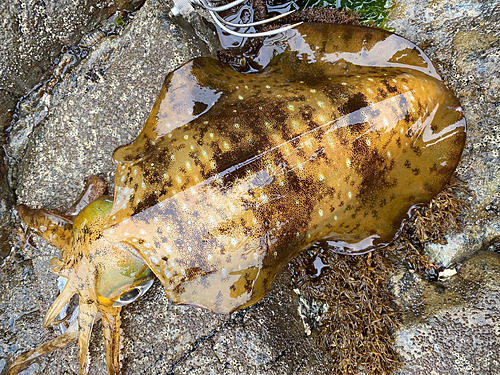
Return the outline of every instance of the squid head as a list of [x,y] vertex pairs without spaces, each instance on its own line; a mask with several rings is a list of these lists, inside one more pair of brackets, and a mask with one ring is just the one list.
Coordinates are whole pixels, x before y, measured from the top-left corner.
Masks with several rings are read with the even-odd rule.
[[102,226],[111,209],[113,202],[108,196],[101,196],[88,205],[72,220],[70,216],[58,215],[43,209],[31,209],[24,205],[16,207],[21,219],[30,227],[38,231],[45,240],[60,248],[64,259],[52,258],[51,263],[52,272],[67,279],[65,286],[46,314],[43,326],[50,326],[58,323],[57,319],[60,313],[75,294],[79,294],[79,306],[78,321],[73,323],[66,333],[34,350],[26,353],[19,357],[9,370],[9,374],[15,374],[39,356],[58,348],[66,346],[68,342],[78,338],[79,348],[80,374],[88,373],[88,347],[93,325],[100,315],[102,319],[106,350],[107,365],[109,374],[118,374],[120,370],[119,358],[120,350],[120,316],[121,308],[142,296],[152,285],[154,276],[143,260],[131,246],[123,243],[109,243],[102,235]]

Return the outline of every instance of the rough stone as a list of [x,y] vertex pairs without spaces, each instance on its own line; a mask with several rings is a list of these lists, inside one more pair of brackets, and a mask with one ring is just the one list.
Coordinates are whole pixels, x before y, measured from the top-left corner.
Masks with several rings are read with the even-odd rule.
[[168,18],[168,9],[147,4],[138,13],[129,28],[122,35],[101,39],[88,56],[65,76],[63,80],[48,93],[44,93],[33,111],[26,111],[29,120],[43,116],[43,122],[33,128],[22,118],[13,125],[7,150],[11,158],[10,169],[11,179],[20,203],[29,201],[33,205],[62,210],[70,205],[82,189],[84,176],[92,174],[102,174],[113,188],[115,164],[112,159],[112,153],[117,146],[130,142],[142,127],[167,73],[191,58],[201,54],[210,55],[210,50],[195,34],[187,22],[180,24]]
[[[43,80],[51,76],[52,65],[64,46],[71,46],[76,44],[84,34],[88,32],[118,9],[136,10],[144,0],[120,0],[104,2],[95,0],[67,0],[55,1],[18,0],[0,2],[0,12],[2,23],[0,30],[0,146],[5,146],[4,131],[8,128],[16,109],[16,104],[21,96],[25,95]],[[8,229],[11,224],[10,213],[14,199],[5,171],[3,169],[4,155],[3,149],[0,153],[0,239],[2,243],[6,243],[8,236]],[[8,249],[4,245],[0,250],[0,258],[8,254]],[[36,123],[37,119],[29,119]]]
[[423,281],[419,276],[408,271],[393,277],[394,291],[400,301],[405,317],[405,327],[397,333],[396,343],[405,366],[394,375],[433,374],[500,374],[500,254],[489,251],[481,251],[461,265],[455,275],[436,282]]
[[491,251],[472,256],[480,248],[498,251],[498,238],[500,230],[500,165],[498,161],[500,142],[500,107],[499,103],[500,83],[498,68],[500,61],[500,4],[496,1],[454,0],[440,1],[416,0],[398,2],[390,17],[389,25],[399,34],[420,45],[436,64],[441,75],[460,98],[468,126],[468,137],[462,160],[456,172],[457,176],[466,183],[469,193],[462,196],[471,207],[463,214],[463,232],[449,235],[445,245],[431,245],[426,249],[431,258],[447,267],[445,274],[458,273],[450,278],[433,283],[422,280],[418,275],[407,271],[395,276],[398,281],[394,290],[405,315],[405,326],[397,333],[397,343],[402,360],[406,365],[397,374],[500,374],[499,331],[500,327],[498,262],[499,255]]
[[0,13],[2,17],[2,27],[0,31],[0,54],[1,58],[0,71],[0,113],[13,108],[19,97],[25,94],[41,81],[40,80],[61,50],[62,47],[75,45],[85,32],[92,30],[100,21],[107,17],[119,7],[133,10],[139,6],[141,2],[121,0],[104,2],[93,0],[65,0],[54,2],[27,0],[17,0],[15,1],[3,1],[0,5]]

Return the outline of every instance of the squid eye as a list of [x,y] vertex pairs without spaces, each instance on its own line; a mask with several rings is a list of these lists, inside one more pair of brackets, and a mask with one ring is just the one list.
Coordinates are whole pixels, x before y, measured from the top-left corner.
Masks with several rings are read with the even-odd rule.
[[135,300],[135,299],[139,297],[140,293],[140,289],[138,286],[130,291],[120,296],[119,300],[123,303],[129,303]]
[[154,279],[152,279],[145,283],[121,294],[119,298],[114,302],[113,307],[118,307],[127,305],[133,302],[143,295],[151,286],[153,283]]

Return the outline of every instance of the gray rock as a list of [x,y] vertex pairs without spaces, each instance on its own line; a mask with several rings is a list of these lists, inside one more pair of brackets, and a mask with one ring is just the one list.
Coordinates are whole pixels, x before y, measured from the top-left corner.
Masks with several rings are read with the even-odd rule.
[[406,366],[394,375],[431,374],[500,374],[500,254],[489,251],[481,251],[460,266],[457,274],[438,282],[426,282],[415,274],[408,272],[393,277],[394,291],[400,301],[405,317],[405,327],[397,333],[396,344]]
[[11,209],[14,203],[14,196],[7,179],[7,171],[3,164],[3,150],[0,150],[0,259],[2,259],[10,253],[10,247],[8,244],[8,240],[12,223],[11,220]]
[[[49,1],[21,0],[19,1],[0,1],[0,16],[2,20],[0,31],[0,129],[3,133],[0,137],[0,147],[5,143],[3,132],[9,125],[20,97],[25,95],[43,80],[48,80],[53,75],[51,67],[63,46],[74,46],[84,34],[95,28],[99,24],[119,8],[133,10],[140,6],[143,0],[121,0],[104,2],[96,0],[75,1],[71,0]],[[4,159],[3,149],[0,153],[0,200],[0,239],[3,244],[7,239],[10,222],[10,212],[14,199],[6,174],[3,169]],[[33,125],[40,121],[46,114],[46,106],[42,103],[42,108],[27,119]],[[8,250],[4,245],[0,251],[0,257],[4,257]]]
[[[162,286],[159,282],[143,304],[131,306],[122,316],[129,329],[125,331],[124,357],[128,359],[124,365],[124,373],[169,374],[323,374],[325,356],[319,351],[311,350],[314,345],[314,337],[304,335],[304,327],[298,311],[298,299],[291,289],[291,284],[288,273],[283,273],[276,282],[271,292],[258,304],[230,315],[218,315],[202,309],[183,306],[176,306],[167,302]],[[144,313],[151,310],[156,312],[151,315]]]
[[25,94],[41,81],[40,80],[61,50],[62,45],[71,46],[76,44],[84,33],[93,29],[99,22],[107,17],[119,7],[135,9],[140,5],[141,1],[112,1],[104,2],[95,0],[85,1],[62,0],[57,2],[45,1],[22,0],[17,2],[3,1],[0,5],[0,12],[2,20],[2,27],[0,31],[0,54],[1,58],[0,71],[0,112],[3,116],[5,110],[13,109],[19,97]]
[[483,243],[500,234],[500,164],[498,160],[500,149],[500,106],[500,76],[498,72],[500,61],[500,4],[495,0],[482,1],[470,0],[452,0],[442,1],[417,0],[399,2],[392,12],[388,26],[393,27],[397,33],[419,45],[434,62],[443,78],[460,98],[468,126],[467,141],[462,160],[456,172],[457,177],[466,182],[471,195],[462,197],[470,204],[470,209],[465,213],[463,233],[450,236],[448,246],[431,246],[428,250],[435,260],[447,265],[463,260],[479,249]]
[[[168,9],[153,2],[156,6],[146,4],[137,14],[132,24],[122,35],[101,39],[90,54],[76,67],[48,94],[43,94],[33,111],[26,111],[27,116],[14,124],[10,134],[10,140],[7,150],[11,158],[10,172],[19,203],[28,202],[32,205],[62,210],[70,206],[83,187],[83,177],[92,174],[101,174],[113,186],[115,164],[112,159],[114,149],[133,140],[144,123],[167,73],[191,58],[202,54],[207,55],[211,52],[185,21],[182,25],[168,18]],[[42,125],[31,127],[35,118],[45,117]]]

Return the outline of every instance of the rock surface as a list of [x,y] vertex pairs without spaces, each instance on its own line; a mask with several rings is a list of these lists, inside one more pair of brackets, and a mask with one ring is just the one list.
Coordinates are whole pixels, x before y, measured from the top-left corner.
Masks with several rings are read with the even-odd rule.
[[402,305],[405,318],[405,327],[397,334],[396,343],[405,366],[394,375],[433,374],[500,374],[500,254],[489,251],[481,251],[461,265],[457,274],[438,282],[426,282],[416,275],[408,272],[393,277],[395,284],[394,291]]
[[[497,1],[449,0],[444,1],[414,0],[397,2],[389,24],[396,32],[420,45],[436,63],[440,72],[461,99],[469,128],[467,146],[457,175],[467,183],[472,195],[466,196],[471,208],[464,216],[464,233],[450,236],[447,246],[433,246],[428,252],[458,274],[437,282],[427,282],[409,271],[397,273],[391,280],[393,292],[405,315],[405,326],[397,333],[397,346],[406,365],[399,374],[433,373],[438,374],[494,374],[499,372],[499,310],[498,247],[493,239],[499,236],[500,175],[498,162],[500,110],[500,79],[497,72],[500,61],[500,7]],[[82,189],[84,176],[97,173],[113,184],[114,166],[111,157],[114,148],[133,139],[145,121],[166,74],[186,60],[196,56],[214,54],[211,33],[197,18],[190,23],[169,18],[164,2],[152,0],[146,2],[121,34],[100,40],[85,59],[75,67],[14,126],[7,150],[12,157],[9,172],[15,185],[18,202],[58,210],[68,208]],[[125,309],[122,315],[124,333],[123,374],[324,374],[328,360],[315,344],[313,336],[306,336],[299,313],[299,302],[291,290],[289,273],[285,270],[268,296],[261,303],[230,316],[216,315],[201,309],[170,305],[159,282],[140,300]],[[12,355],[36,346],[58,334],[57,329],[42,329],[43,316],[57,294],[56,278],[49,270],[49,259],[58,253],[36,237],[32,239],[38,249],[17,246],[0,269],[0,373],[4,373]],[[32,364],[25,374],[78,373],[77,347],[71,346],[44,357]],[[96,323],[91,348],[91,374],[103,374],[105,365],[101,325]],[[474,255],[479,248],[491,249]],[[33,126],[41,116],[44,120]]]
[[460,99],[467,122],[467,140],[461,164],[456,172],[457,177],[466,182],[471,194],[466,198],[471,208],[465,214],[463,232],[449,238],[449,246],[433,246],[430,250],[436,260],[442,261],[445,266],[462,260],[481,247],[483,243],[498,235],[500,231],[500,165],[498,161],[500,149],[500,127],[498,126],[500,117],[500,77],[498,70],[500,59],[500,5],[498,1],[454,0],[440,1],[417,0],[398,2],[390,17],[389,26],[394,28],[395,32],[419,45],[434,62],[442,76]]
[[[13,108],[20,96],[24,95],[36,85],[40,83],[42,76],[48,71],[49,67],[60,52],[62,47],[76,45],[84,33],[90,31],[119,7],[134,10],[140,5],[141,1],[133,1],[121,0],[104,2],[96,0],[64,0],[53,2],[27,0],[3,1],[0,5],[0,12],[2,19],[2,28],[0,32],[0,53],[2,63],[0,67],[0,116],[5,116],[8,109]],[[0,117],[2,126],[8,117]]]

